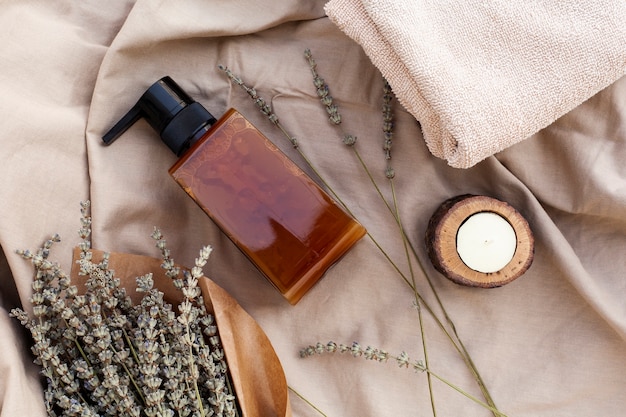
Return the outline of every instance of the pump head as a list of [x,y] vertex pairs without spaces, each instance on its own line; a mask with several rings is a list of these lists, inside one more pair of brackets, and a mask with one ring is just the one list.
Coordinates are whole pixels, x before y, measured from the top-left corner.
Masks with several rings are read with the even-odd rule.
[[105,144],[109,145],[125,132],[132,125],[142,117],[158,132],[161,138],[178,157],[187,150],[198,137],[198,133],[214,124],[216,120],[201,104],[195,101],[176,83],[167,75],[154,83],[141,97],[138,101],[102,138]]

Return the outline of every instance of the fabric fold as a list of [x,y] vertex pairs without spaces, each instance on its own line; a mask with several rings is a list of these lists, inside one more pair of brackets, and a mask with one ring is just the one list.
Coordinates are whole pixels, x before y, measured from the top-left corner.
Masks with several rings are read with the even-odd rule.
[[530,3],[480,0],[439,2],[407,0],[331,0],[325,6],[326,13],[338,27],[361,46],[374,64],[388,80],[401,103],[421,124],[425,140],[431,153],[457,168],[467,168],[496,153],[531,136],[626,74],[626,3],[608,0],[568,3],[539,0]]

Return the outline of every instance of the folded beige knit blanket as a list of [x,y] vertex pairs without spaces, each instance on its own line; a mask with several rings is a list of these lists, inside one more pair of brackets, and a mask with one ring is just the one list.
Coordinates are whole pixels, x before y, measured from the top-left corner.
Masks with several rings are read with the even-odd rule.
[[568,1],[542,0],[520,1],[498,0],[331,0],[325,6],[326,14],[346,34],[360,44],[373,63],[388,80],[402,105],[420,122],[428,148],[436,156],[444,159],[453,167],[466,168],[534,134],[626,74],[626,0],[590,0]]

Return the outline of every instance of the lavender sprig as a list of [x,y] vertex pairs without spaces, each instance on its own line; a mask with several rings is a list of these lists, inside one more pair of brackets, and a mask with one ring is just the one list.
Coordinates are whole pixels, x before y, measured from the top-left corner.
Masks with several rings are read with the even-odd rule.
[[355,358],[361,358],[381,363],[385,363],[392,359],[400,368],[411,369],[419,373],[424,373],[433,377],[478,404],[486,408],[499,417],[508,417],[491,405],[487,404],[431,370],[420,360],[414,360],[404,351],[397,355],[391,355],[385,350],[370,346],[363,347],[360,343],[354,341],[351,345],[343,344],[338,344],[331,341],[325,344],[318,342],[314,345],[310,345],[300,350],[300,358],[306,358],[317,355],[338,353],[342,354],[346,353]]
[[320,355],[326,353],[347,353],[356,358],[360,357],[365,359],[383,363],[391,359],[395,360],[399,367],[410,368],[420,372],[425,372],[427,369],[422,361],[415,361],[411,360],[406,352],[402,352],[396,356],[390,355],[387,351],[367,345],[364,349],[360,343],[354,341],[351,345],[339,344],[331,341],[326,344],[318,342],[314,345],[309,346],[300,350],[300,357],[305,358],[316,355]]
[[393,97],[393,93],[390,85],[387,80],[384,80],[383,91],[383,103],[382,107],[383,115],[383,135],[384,140],[383,147],[384,155],[387,165],[385,173],[387,178],[391,179],[395,177],[395,172],[391,164],[391,153],[393,134],[393,129],[394,125],[392,108],[391,103]]
[[264,116],[277,127],[278,127],[291,143],[293,147],[297,149],[299,145],[297,138],[293,137],[286,131],[271,107],[263,98],[258,95],[256,89],[247,86],[241,78],[237,76],[227,67],[221,64],[217,67],[225,73],[232,82],[237,85],[247,93]]
[[[304,52],[304,56],[308,62],[311,73],[313,77],[313,83],[316,88],[316,92],[321,102],[325,107],[328,114],[330,123],[338,127],[342,122],[342,118],[339,112],[338,106],[334,103],[334,99],[330,94],[330,90],[328,85],[325,81],[319,74],[317,70],[317,64],[313,57],[311,50],[307,48]],[[357,141],[357,136],[350,134],[342,133],[342,141],[346,146],[353,147]]]
[[311,50],[307,48],[304,52],[304,55],[308,62],[311,73],[312,73],[314,86],[316,87],[316,92],[321,102],[325,107],[329,116],[329,119],[332,124],[339,125],[342,121],[341,115],[339,113],[337,105],[334,105],[333,98],[330,94],[329,87],[323,78],[317,73],[317,64],[312,54]]

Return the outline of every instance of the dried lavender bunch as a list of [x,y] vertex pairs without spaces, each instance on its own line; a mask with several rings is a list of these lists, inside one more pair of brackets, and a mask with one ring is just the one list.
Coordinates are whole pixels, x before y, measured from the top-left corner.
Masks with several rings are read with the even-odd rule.
[[32,350],[47,382],[45,393],[46,408],[49,416],[97,416],[112,415],[160,417],[181,416],[239,416],[236,398],[229,381],[228,368],[214,318],[205,308],[198,282],[211,251],[210,247],[202,248],[192,271],[183,271],[175,266],[161,232],[155,229],[153,236],[163,256],[163,267],[185,299],[176,309],[164,300],[164,294],[156,288],[151,273],[137,278],[137,291],[143,293],[141,303],[134,305],[109,265],[108,254],[99,262],[93,261],[89,240],[91,220],[88,214],[89,203],[82,203],[81,208],[81,256],[78,262],[81,274],[87,276],[85,293],[81,294],[57,264],[49,260],[50,248],[60,238],[55,235],[34,253],[23,251],[18,252],[33,264],[35,271],[31,300],[33,312],[31,316],[22,309],[15,309],[11,312],[30,332],[35,343]]

